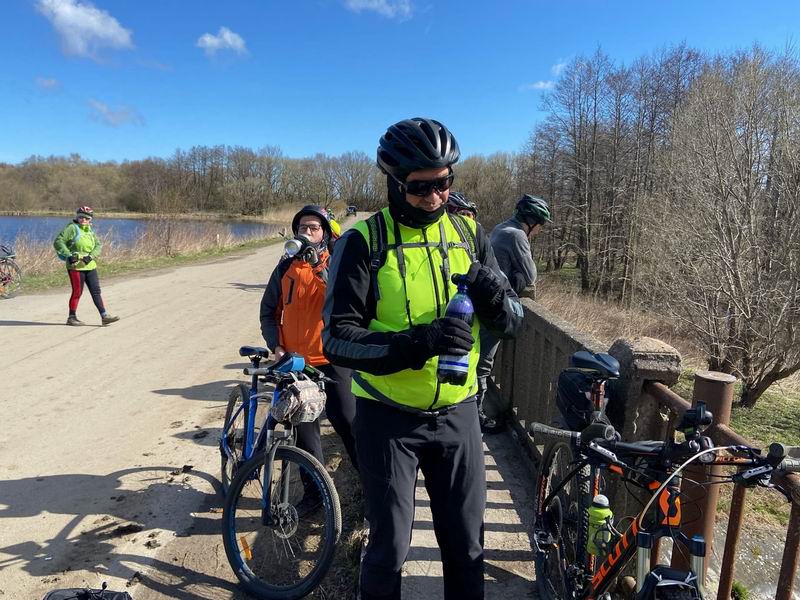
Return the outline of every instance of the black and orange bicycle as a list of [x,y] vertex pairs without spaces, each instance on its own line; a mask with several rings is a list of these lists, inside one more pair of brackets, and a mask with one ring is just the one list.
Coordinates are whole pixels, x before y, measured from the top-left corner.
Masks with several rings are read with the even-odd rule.
[[[534,534],[537,586],[543,599],[608,599],[619,590],[624,567],[636,557],[635,599],[640,600],[655,598],[688,600],[704,598],[706,544],[700,535],[689,538],[679,530],[682,522],[680,480],[687,477],[685,470],[690,464],[723,465],[737,471],[714,482],[779,488],[770,481],[775,471],[800,472],[800,459],[789,457],[797,451],[775,442],[766,454],[750,446],[717,446],[701,432],[711,424],[713,417],[702,402],[684,413],[677,429],[683,433],[683,440],[623,442],[605,416],[605,382],[619,376],[619,364],[610,356],[582,351],[572,356],[571,365],[559,378],[559,404],[567,430],[534,423],[528,428],[538,443],[541,437],[548,439],[537,478]],[[646,491],[648,497],[638,515],[630,517],[626,531],[620,532],[605,492],[609,481],[616,478],[630,494],[629,484]],[[680,571],[661,564],[651,569],[651,553],[657,539],[665,537],[673,538],[676,551],[689,552],[689,570]]]

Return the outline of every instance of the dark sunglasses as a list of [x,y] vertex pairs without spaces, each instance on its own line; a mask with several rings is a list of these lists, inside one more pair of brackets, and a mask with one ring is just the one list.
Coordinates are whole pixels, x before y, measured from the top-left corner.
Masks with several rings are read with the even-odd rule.
[[449,189],[452,185],[455,175],[451,173],[447,176],[431,180],[418,180],[407,182],[399,182],[402,191],[411,195],[421,197],[425,197],[431,194],[434,190],[438,192],[443,192]]

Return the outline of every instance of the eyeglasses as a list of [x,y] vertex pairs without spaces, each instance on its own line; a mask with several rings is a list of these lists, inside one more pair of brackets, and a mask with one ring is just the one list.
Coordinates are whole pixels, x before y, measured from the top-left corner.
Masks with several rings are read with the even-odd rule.
[[315,233],[321,231],[321,226],[316,224],[299,224],[298,227],[298,231],[303,232],[301,231],[306,231]]
[[79,221],[85,221],[90,222],[92,221],[92,217],[84,216],[78,216],[77,219]]
[[452,185],[454,178],[454,174],[452,173],[447,176],[431,180],[418,180],[403,182],[397,180],[400,185],[402,191],[409,194],[420,197],[425,197],[431,194],[434,190],[441,193],[449,189]]

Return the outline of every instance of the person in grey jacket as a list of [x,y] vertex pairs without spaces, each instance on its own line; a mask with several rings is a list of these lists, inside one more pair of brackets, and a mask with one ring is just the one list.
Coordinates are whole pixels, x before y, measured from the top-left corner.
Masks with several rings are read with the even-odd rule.
[[[541,231],[544,224],[552,221],[548,204],[544,199],[525,194],[518,200],[513,217],[497,225],[490,234],[490,242],[498,263],[516,294],[520,295],[525,288],[535,283],[537,275],[535,263],[532,256],[530,242]],[[477,366],[478,386],[478,394],[477,398],[482,431],[486,433],[494,433],[500,431],[497,422],[486,415],[483,409],[483,403],[494,362],[499,340],[483,328],[480,333],[481,339],[481,355]]]

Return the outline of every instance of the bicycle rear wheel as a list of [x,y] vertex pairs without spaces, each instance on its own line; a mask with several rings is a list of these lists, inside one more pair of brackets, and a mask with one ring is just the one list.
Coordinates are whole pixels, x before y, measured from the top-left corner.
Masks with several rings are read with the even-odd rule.
[[0,297],[5,298],[10,298],[20,290],[22,283],[22,271],[13,260],[8,259],[0,261]]
[[557,441],[546,448],[537,479],[535,498],[535,531],[536,551],[535,566],[537,585],[540,597],[549,600],[575,598],[575,593],[582,584],[584,573],[582,567],[585,563],[588,531],[588,515],[586,510],[591,503],[589,467],[584,467],[569,480],[547,505],[543,504],[552,491],[558,487],[575,467],[573,454],[570,444]]
[[[273,600],[292,600],[304,597],[319,585],[330,565],[341,531],[341,511],[337,492],[328,473],[309,453],[292,446],[278,446],[272,468],[272,489],[264,495],[264,469],[267,453],[261,453],[243,465],[232,484],[223,510],[223,541],[229,563],[245,589],[254,596]],[[263,524],[262,509],[264,497],[268,499],[273,525]],[[318,499],[319,505],[308,501]]]
[[235,411],[249,399],[249,387],[242,383],[238,383],[232,390],[229,396],[223,427],[228,427],[223,432],[227,445],[233,456],[229,456],[221,446],[221,480],[223,495],[227,494],[243,456],[246,431],[246,414],[244,410],[240,411],[233,422],[229,423]]

